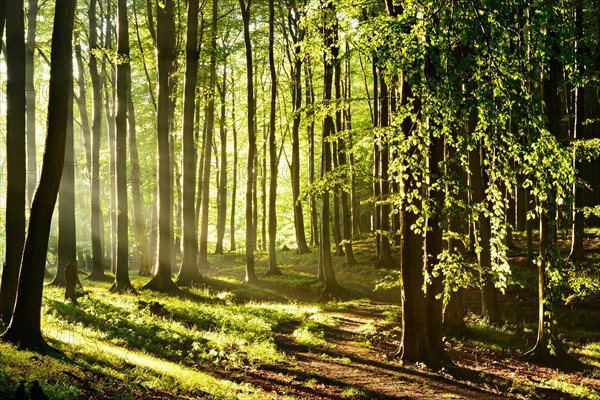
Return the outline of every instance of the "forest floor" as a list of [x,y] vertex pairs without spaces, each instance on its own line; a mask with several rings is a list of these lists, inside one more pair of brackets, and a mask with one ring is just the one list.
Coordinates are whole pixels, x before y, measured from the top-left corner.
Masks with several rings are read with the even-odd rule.
[[[505,324],[494,328],[481,321],[478,290],[470,289],[465,292],[468,334],[460,338],[445,337],[446,350],[455,365],[435,371],[419,364],[403,363],[396,355],[400,342],[398,287],[373,291],[377,283],[394,277],[393,270],[374,268],[369,241],[355,243],[359,266],[345,267],[342,258],[336,258],[337,281],[345,288],[344,299],[326,304],[314,303],[323,286],[315,279],[316,253],[300,256],[289,250],[278,253],[282,276],[262,277],[258,285],[241,284],[244,274],[243,252],[210,256],[210,269],[202,271],[206,283],[173,296],[139,290],[139,295],[116,295],[108,293],[109,283],[94,283],[81,279],[88,293],[75,305],[63,300],[63,288],[45,287],[42,332],[58,353],[43,355],[17,351],[11,346],[0,343],[0,399],[10,399],[19,382],[39,381],[49,399],[410,399],[600,399],[600,284],[598,267],[600,245],[595,234],[587,237],[588,260],[565,272],[566,279],[577,289],[564,292],[569,301],[558,308],[561,337],[570,353],[586,365],[584,372],[568,372],[533,364],[519,357],[535,343],[536,309],[536,269],[526,264],[523,238],[517,235],[510,261],[512,269],[506,292],[499,298]],[[149,278],[132,276],[134,286],[140,288]],[[259,253],[256,266],[260,272],[267,259]],[[561,245],[568,245],[566,236]]]

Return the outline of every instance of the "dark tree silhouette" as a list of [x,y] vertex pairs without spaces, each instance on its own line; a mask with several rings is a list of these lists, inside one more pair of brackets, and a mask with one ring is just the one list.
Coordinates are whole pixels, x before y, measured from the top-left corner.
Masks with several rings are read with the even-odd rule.
[[47,127],[47,133],[40,181],[32,202],[28,231],[21,263],[20,276],[14,310],[7,331],[3,334],[2,339],[13,343],[19,347],[39,351],[47,351],[49,347],[42,336],[40,323],[44,273],[51,220],[57,197],[63,167],[68,117],[69,113],[66,105],[72,96],[72,40],[75,0],[57,0],[53,27]]

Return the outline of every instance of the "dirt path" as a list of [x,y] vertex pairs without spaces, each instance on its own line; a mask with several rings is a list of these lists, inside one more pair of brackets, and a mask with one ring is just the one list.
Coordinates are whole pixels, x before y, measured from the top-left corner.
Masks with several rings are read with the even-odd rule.
[[293,397],[307,399],[382,399],[504,399],[508,397],[499,395],[494,388],[484,388],[459,381],[444,373],[434,373],[414,365],[403,365],[398,361],[389,361],[384,354],[365,347],[363,337],[365,330],[382,324],[384,318],[383,311],[371,305],[361,305],[338,312],[322,312],[336,322],[335,327],[326,333],[327,346],[321,350],[309,349],[296,343],[290,331],[276,335],[276,342],[280,349],[290,357],[289,367],[274,367],[258,370],[239,371],[237,377],[229,375],[228,378],[248,382],[261,388],[275,397],[284,398]]

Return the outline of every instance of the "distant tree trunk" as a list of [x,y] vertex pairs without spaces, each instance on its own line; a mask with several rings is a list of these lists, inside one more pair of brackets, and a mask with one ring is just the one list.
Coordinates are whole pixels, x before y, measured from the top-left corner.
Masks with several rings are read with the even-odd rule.
[[232,91],[232,121],[233,151],[233,170],[231,204],[230,233],[230,251],[235,251],[236,249],[235,230],[236,232],[235,215],[236,207],[237,185],[238,152],[237,139],[237,133],[235,113],[235,91]]
[[[376,257],[378,261],[381,256],[381,232],[380,234],[381,224],[380,220],[381,214],[379,202],[381,185],[380,184],[380,152],[381,152],[379,139],[374,138],[373,157],[373,197],[375,202],[372,228],[375,232]],[[376,65],[377,61],[376,56],[373,56],[372,63],[373,89],[373,126],[377,128],[380,124],[379,101],[379,79]]]
[[156,45],[157,67],[157,98],[158,102],[157,115],[158,159],[158,257],[155,275],[143,288],[167,292],[179,291],[171,277],[172,225],[172,212],[170,200],[170,193],[172,189],[172,182],[170,182],[170,153],[169,146],[170,126],[169,122],[170,94],[169,75],[174,54],[175,28],[173,14],[173,0],[156,0]]
[[157,266],[157,252],[158,230],[158,186],[155,186],[153,191],[152,204],[148,244],[148,252],[150,260],[151,272],[154,274]]
[[78,95],[76,99],[79,111],[81,122],[81,129],[84,142],[84,147],[86,162],[86,168],[88,176],[91,178],[92,161],[91,148],[91,138],[89,120],[87,105],[87,93],[85,85],[85,73],[83,60],[81,52],[81,47],[79,43],[75,43],[75,54],[78,73],[77,79],[78,87]]
[[[342,243],[342,237],[340,219],[341,221],[340,212],[340,196],[341,188],[338,182],[335,182],[333,190],[330,194],[333,198],[332,232],[334,240],[335,256],[343,257],[344,253]],[[337,139],[330,143],[332,155],[332,170],[338,171],[338,156],[337,158],[339,152]],[[334,128],[334,134],[337,134],[337,128]]]
[[201,221],[200,234],[199,262],[201,268],[208,268],[208,230],[209,208],[209,197],[211,165],[213,133],[214,128],[216,85],[217,32],[218,22],[218,0],[213,0],[212,6],[211,35],[211,54],[209,64],[208,100],[206,111],[206,134],[204,142],[202,189]]
[[222,85],[220,89],[220,114],[219,123],[220,145],[220,167],[218,177],[218,202],[217,207],[218,211],[217,224],[217,241],[215,251],[216,254],[223,254],[224,250],[223,244],[225,233],[227,210],[227,168],[228,164],[227,159],[227,139],[226,116],[226,98],[227,76],[227,64],[225,59],[223,69],[223,78]]
[[8,321],[12,313],[18,284],[19,269],[25,239],[26,175],[26,154],[25,143],[26,139],[25,48],[25,40],[23,6],[23,0],[7,1],[6,15],[10,16],[6,22],[6,62],[7,74],[6,147],[7,185],[5,218],[6,246],[5,262],[0,289],[0,315],[4,321]]
[[[343,243],[341,252],[345,257],[345,262],[347,266],[356,265],[353,253],[352,244],[352,236],[351,232],[352,228],[350,206],[348,203],[348,194],[343,185],[339,185],[338,192],[340,194],[341,212],[342,219],[341,222],[341,240]],[[336,111],[336,125],[338,133],[344,131],[346,127],[344,119],[345,113],[344,94],[342,91],[342,69],[341,61],[337,60],[334,69],[334,77],[335,95],[337,104]],[[343,135],[338,135],[337,146],[337,151],[334,157],[337,161],[338,168],[342,169],[344,177],[348,178],[346,152],[347,154],[346,142]]]
[[25,54],[25,70],[26,74],[25,79],[26,111],[27,135],[27,205],[30,205],[33,197],[37,182],[36,143],[36,133],[35,111],[36,95],[34,83],[34,53],[35,53],[38,4],[38,0],[28,0],[27,23],[27,36]]
[[[571,232],[571,247],[569,259],[573,261],[580,261],[584,259],[584,216],[582,211],[577,208],[583,207],[584,197],[583,188],[574,182],[573,187],[572,223]],[[575,94],[575,122],[573,140],[582,139],[583,135],[584,123],[586,119],[585,112],[585,103],[586,91],[583,86],[577,86]],[[583,0],[576,2],[575,17],[575,26],[578,39],[577,48],[578,55],[583,59],[587,54],[587,46],[585,45],[583,27]],[[573,152],[573,166],[577,172],[582,170],[582,163],[577,160]],[[578,72],[583,76],[585,73],[585,68],[580,64]]]
[[[321,221],[320,230],[321,234],[320,247],[321,262],[323,270],[324,288],[320,296],[320,300],[328,300],[337,296],[340,289],[336,279],[332,260],[330,236],[330,198],[328,190],[324,190],[321,196],[320,211]],[[332,60],[336,60],[338,54],[336,31],[337,33],[337,22],[336,11],[334,3],[321,1],[324,13],[322,31],[326,50],[323,56],[324,65],[323,86],[323,101],[325,105],[332,101],[334,66]],[[327,178],[332,168],[332,159],[330,137],[335,134],[335,124],[332,115],[326,114],[322,124],[321,180]]]
[[[274,27],[275,9],[274,0],[269,0],[269,48],[268,52],[271,90],[270,103],[269,128],[269,165],[270,169],[269,192],[268,229],[268,238],[269,265],[267,275],[277,275],[282,273],[277,265],[276,247],[277,219],[276,203],[277,195],[278,161],[275,135],[276,121],[277,79],[274,52],[275,43],[274,38]],[[296,197],[293,197],[294,204],[296,202]],[[294,206],[294,215],[296,214],[295,205]]]
[[[304,40],[305,32],[304,28],[299,27],[299,20],[298,15],[290,12],[288,15],[289,24],[295,28],[291,33],[294,48],[291,75],[292,75],[291,92],[293,113],[291,137],[292,143],[291,178],[293,207],[294,213],[294,222],[297,250],[298,254],[305,254],[310,252],[306,239],[304,218],[302,204],[300,200],[300,143],[299,134],[301,119],[302,97],[302,68],[303,62],[301,54],[302,50],[300,44]],[[307,96],[310,95],[307,87]]]
[[57,269],[56,274],[51,284],[57,286],[65,287],[66,282],[65,269],[68,264],[76,264],[77,260],[76,235],[75,212],[75,181],[74,143],[73,122],[73,103],[72,98],[67,103],[68,113],[67,130],[65,142],[65,153],[58,198],[59,204],[58,208],[59,216]]
[[266,223],[267,215],[267,191],[266,187],[267,177],[267,137],[266,126],[263,132],[263,141],[261,163],[261,173],[260,177],[261,187],[261,232],[262,237],[260,243],[260,251],[266,251],[267,233]]
[[117,293],[130,292],[135,292],[129,278],[129,242],[128,231],[127,174],[127,129],[129,66],[129,38],[126,0],[117,0],[117,15],[118,19],[117,26],[118,31],[117,40],[117,56],[115,60],[116,68],[117,106],[115,119],[116,125],[116,182],[117,204],[117,253],[115,273],[115,281],[110,290]]
[[139,275],[151,275],[151,265],[152,265],[149,254],[148,245],[146,238],[146,226],[144,218],[144,199],[141,192],[140,171],[140,164],[137,146],[137,139],[135,113],[135,109],[131,94],[131,73],[130,64],[127,64],[128,83],[127,87],[128,91],[128,131],[131,166],[131,188],[132,194],[134,223],[138,246],[139,246],[138,253],[140,257],[138,272]]
[[[103,72],[104,97],[106,113],[106,120],[108,136],[109,166],[110,206],[111,270],[115,273],[116,267],[118,242],[117,225],[118,212],[117,207],[116,176],[116,142],[115,111],[114,107],[115,103],[115,68],[117,67],[112,65],[112,60],[108,59],[108,53],[103,60],[102,66]],[[104,17],[104,46],[109,52],[113,50],[112,35],[111,1],[107,1]],[[107,68],[107,59],[108,61],[108,71]]]
[[[312,112],[308,118],[307,133],[309,144],[308,177],[308,182],[309,186],[312,186],[314,182],[315,170],[315,147],[314,118]],[[311,192],[309,195],[309,201],[311,236],[311,246],[317,246],[319,242],[318,218],[315,194]],[[310,109],[314,104],[315,98],[313,84],[312,67],[308,61],[305,65],[306,107]]]
[[98,69],[98,55],[93,52],[99,49],[97,35],[97,27],[96,10],[97,0],[91,0],[88,11],[89,21],[89,36],[88,41],[90,49],[89,65],[93,96],[92,103],[92,138],[91,151],[92,155],[91,170],[91,224],[92,256],[92,271],[87,279],[98,281],[105,281],[109,279],[104,272],[104,234],[100,194],[100,153],[102,130],[102,114],[103,110],[102,101],[102,92],[101,81]]
[[[353,143],[351,106],[350,102],[344,110],[344,120],[345,128],[348,132],[348,143],[345,147],[348,153],[348,171],[350,182],[350,196],[349,200],[351,229],[351,238],[357,237],[360,233],[359,222],[358,203],[356,189],[356,176],[354,154],[352,150]],[[344,70],[344,99],[347,101],[352,98],[351,84],[350,59],[351,61],[349,46],[347,45],[346,51],[347,55]],[[348,249],[346,249],[347,258],[348,256]],[[340,160],[340,164],[342,164],[344,160]],[[346,156],[344,153],[344,159]]]
[[194,128],[196,105],[196,90],[199,60],[198,39],[198,24],[199,0],[188,0],[187,5],[187,23],[185,51],[186,55],[186,63],[184,84],[183,115],[183,170],[182,209],[183,218],[182,222],[183,234],[183,257],[181,269],[177,279],[178,284],[188,285],[201,282],[201,276],[197,265],[198,249],[198,242],[194,199],[196,186],[196,161],[197,157],[194,136]]
[[255,173],[256,143],[255,121],[256,115],[254,87],[252,47],[250,33],[250,20],[251,0],[239,0],[243,22],[246,63],[247,87],[247,120],[248,142],[247,172],[245,202],[246,218],[246,283],[256,283],[258,279],[255,272],[255,261],[254,256],[256,245],[256,227],[253,212]]
[[[391,208],[389,202],[390,189],[388,172],[389,166],[389,153],[388,134],[382,132],[377,140],[376,138],[378,151],[376,159],[378,163],[378,183],[379,188],[377,201],[383,202],[376,207],[379,222],[377,229],[381,231],[379,238],[379,244],[380,250],[377,265],[381,267],[392,268],[395,264],[392,257],[389,235],[391,230],[390,223]],[[380,91],[379,96],[379,126],[384,129],[390,126],[389,105],[389,98],[388,85],[382,72],[378,74]]]
[[72,35],[75,4],[75,0],[57,0],[53,27],[47,127],[47,133],[40,181],[32,203],[27,236],[22,258],[18,290],[13,313],[7,330],[1,338],[16,345],[20,348],[45,352],[49,347],[42,336],[40,327],[43,284],[44,275],[51,221],[60,183],[64,159],[68,112],[66,105],[72,96]]
[[[478,254],[479,265],[481,270],[482,288],[482,309],[483,317],[491,324],[498,325],[502,323],[501,315],[497,298],[497,291],[494,284],[494,279],[491,272],[492,257],[491,256],[491,226],[490,217],[481,212],[479,216],[479,220],[478,229],[475,229],[480,250]],[[477,149],[471,151],[469,155],[469,161],[471,174],[472,201],[481,207],[485,207],[485,195],[487,188],[487,176],[483,170],[484,166],[484,150],[480,144]],[[472,115],[469,122],[470,126],[469,133],[474,131],[475,117]]]

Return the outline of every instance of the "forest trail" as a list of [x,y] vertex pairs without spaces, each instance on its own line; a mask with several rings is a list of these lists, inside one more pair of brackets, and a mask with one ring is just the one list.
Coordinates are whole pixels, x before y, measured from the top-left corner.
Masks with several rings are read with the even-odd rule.
[[383,325],[385,316],[382,309],[373,304],[361,304],[356,306],[351,306],[339,311],[322,311],[321,315],[333,321],[324,338],[326,345],[312,348],[298,344],[293,335],[291,329],[276,335],[276,342],[281,351],[287,355],[289,362],[287,366],[276,366],[255,370],[240,371],[227,378],[242,382],[248,382],[277,398],[328,399],[334,400],[353,399],[503,399],[508,397],[496,394],[494,390],[485,390],[472,384],[459,381],[444,373],[435,373],[415,365],[403,365],[399,360],[389,360],[384,351],[366,347],[364,334]]

